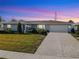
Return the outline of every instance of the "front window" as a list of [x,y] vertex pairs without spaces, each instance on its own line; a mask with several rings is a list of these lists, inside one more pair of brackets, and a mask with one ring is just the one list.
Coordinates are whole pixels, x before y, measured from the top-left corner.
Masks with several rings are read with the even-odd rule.
[[11,25],[7,25],[7,28],[11,28]]
[[41,29],[45,29],[45,25],[37,25],[37,28]]

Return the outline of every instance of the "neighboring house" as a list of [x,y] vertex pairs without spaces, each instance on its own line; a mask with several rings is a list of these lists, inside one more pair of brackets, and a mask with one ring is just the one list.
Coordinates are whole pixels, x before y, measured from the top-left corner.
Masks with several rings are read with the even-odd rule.
[[[72,24],[67,22],[57,21],[23,21],[19,22],[22,24],[22,31],[26,33],[29,29],[30,28],[36,28],[34,29],[38,28],[48,30],[50,32],[69,32],[71,29]],[[6,30],[7,28],[11,28],[12,31],[17,31],[17,29],[18,21],[13,21],[15,22],[1,22],[0,26],[0,30]]]

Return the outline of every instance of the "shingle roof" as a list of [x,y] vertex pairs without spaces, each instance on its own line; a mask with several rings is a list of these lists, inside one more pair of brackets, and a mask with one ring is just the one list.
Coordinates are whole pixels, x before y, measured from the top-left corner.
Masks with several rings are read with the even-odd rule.
[[[21,21],[22,24],[72,24],[68,22],[58,21]],[[3,22],[1,23],[8,24],[18,24],[18,21],[14,22]]]

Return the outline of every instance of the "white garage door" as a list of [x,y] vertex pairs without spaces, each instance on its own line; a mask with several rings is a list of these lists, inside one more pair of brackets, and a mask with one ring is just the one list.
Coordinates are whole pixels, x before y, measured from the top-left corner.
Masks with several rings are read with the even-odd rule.
[[68,28],[67,25],[50,25],[49,28],[50,26],[50,31],[53,32],[68,32]]

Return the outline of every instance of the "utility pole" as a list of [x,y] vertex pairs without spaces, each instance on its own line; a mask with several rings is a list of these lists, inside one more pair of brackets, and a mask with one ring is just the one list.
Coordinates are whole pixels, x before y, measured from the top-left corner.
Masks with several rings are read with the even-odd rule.
[[54,17],[55,21],[57,21],[57,11],[55,11],[55,17],[54,15],[55,19]]

